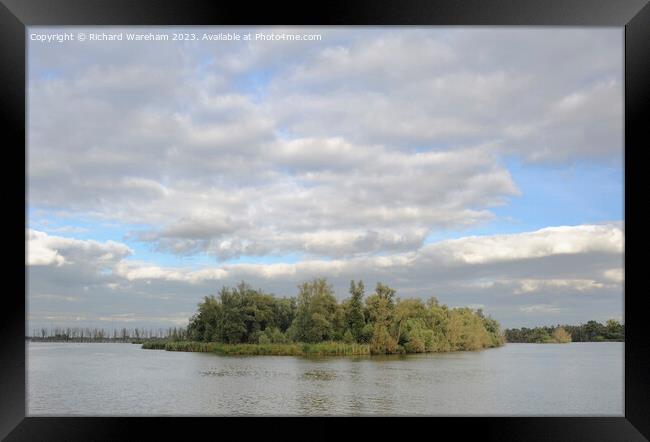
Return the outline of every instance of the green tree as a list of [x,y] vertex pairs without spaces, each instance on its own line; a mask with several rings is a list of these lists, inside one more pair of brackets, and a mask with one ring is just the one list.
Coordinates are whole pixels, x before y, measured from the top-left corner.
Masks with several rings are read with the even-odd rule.
[[483,320],[483,324],[490,337],[491,342],[491,346],[494,347],[501,345],[505,342],[505,337],[501,331],[499,323],[495,320],[489,316],[480,315]]
[[[229,344],[247,343],[264,344],[278,344],[294,342],[317,343],[329,340],[369,344],[371,353],[385,353],[466,350],[502,345],[502,338],[498,322],[481,312],[465,308],[451,309],[431,297],[426,303],[419,299],[397,299],[395,290],[379,282],[374,292],[364,300],[364,287],[362,281],[350,283],[350,298],[341,303],[337,302],[331,285],[322,277],[300,284],[298,298],[279,298],[255,289],[243,282],[234,287],[223,287],[217,296],[208,296],[199,304],[197,313],[191,317],[186,331],[170,328],[166,333],[161,329],[157,335],[172,340],[214,341]],[[554,341],[552,327],[508,331],[513,336],[524,337],[532,342]],[[607,328],[608,337],[620,331],[621,325],[610,321]],[[76,336],[75,332],[57,330],[54,336]],[[123,330],[126,337],[130,332]],[[138,329],[136,335],[143,335]]]
[[374,327],[372,323],[367,323],[363,328],[360,335],[359,342],[364,343],[370,343],[374,332]]
[[259,344],[263,345],[271,343],[271,341],[269,337],[266,334],[262,333],[259,335],[258,342]]
[[355,339],[350,329],[347,329],[344,334],[343,337],[343,342],[350,344],[355,342]]
[[292,333],[296,340],[303,342],[319,342],[323,340],[332,339],[335,329],[334,327],[336,318],[337,304],[331,285],[328,284],[324,278],[317,278],[312,281],[303,283],[299,287],[299,294],[297,300],[296,316],[292,325],[293,328]]
[[278,327],[280,331],[285,332],[291,325],[295,317],[296,311],[296,302],[295,298],[282,298],[276,300],[274,304],[274,309],[275,323],[276,327]]
[[594,341],[603,340],[604,329],[603,325],[593,320],[589,320],[584,326],[585,334],[588,341]]
[[370,342],[372,353],[395,353],[398,349],[398,341],[390,334],[390,330],[395,306],[394,301],[395,290],[378,282],[374,293],[366,299],[366,304],[370,320],[374,325],[372,338]]
[[363,329],[365,325],[365,320],[363,304],[364,290],[364,285],[361,280],[356,283],[353,279],[351,282],[349,291],[351,296],[347,305],[346,318],[347,326],[353,336],[355,341],[361,342]]
[[[232,289],[223,286],[219,294],[221,305],[221,314],[217,323],[217,331],[218,341],[229,343],[238,343],[245,342],[248,337],[247,321],[252,319],[247,313],[246,305],[244,297],[244,291],[237,288]],[[245,287],[238,287],[245,290]]]
[[419,299],[407,299],[405,300],[398,300],[395,305],[393,318],[392,322],[393,336],[400,344],[404,344],[406,342],[407,338],[405,334],[406,328],[406,324],[409,320],[416,319],[421,320],[424,328],[425,327],[424,320],[426,316],[426,309],[424,303]]
[[605,337],[609,340],[615,340],[620,341],[624,340],[624,329],[623,325],[614,319],[611,319],[606,322],[605,331]]
[[199,304],[197,313],[190,319],[188,327],[188,333],[193,340],[202,341],[207,341],[216,340],[220,337],[215,335],[218,321],[221,314],[221,304],[213,295],[204,297],[203,302]]

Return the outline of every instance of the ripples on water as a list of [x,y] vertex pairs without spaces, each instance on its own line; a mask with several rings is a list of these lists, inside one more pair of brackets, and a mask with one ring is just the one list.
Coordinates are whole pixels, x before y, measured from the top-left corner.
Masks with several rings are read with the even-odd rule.
[[220,356],[212,354],[142,350],[139,345],[129,344],[29,343],[28,348],[28,415],[338,415],[623,415],[623,343],[518,344],[477,352],[366,357]]

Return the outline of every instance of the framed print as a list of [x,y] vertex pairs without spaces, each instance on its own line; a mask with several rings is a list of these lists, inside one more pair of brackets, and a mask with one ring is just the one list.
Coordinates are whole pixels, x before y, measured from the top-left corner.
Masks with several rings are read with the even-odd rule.
[[[644,0],[605,3],[582,0],[535,2],[485,1],[327,2],[314,9],[271,3],[257,5],[159,1],[143,2],[4,0],[0,3],[3,119],[9,136],[6,187],[12,206],[5,213],[23,212],[25,267],[6,271],[25,292],[6,291],[3,327],[1,435],[8,440],[134,439],[137,430],[152,438],[186,435],[184,428],[211,432],[223,425],[261,430],[307,418],[325,434],[338,434],[328,420],[356,416],[363,428],[382,429],[392,418],[495,440],[646,440],[650,437],[647,335],[635,261],[625,257],[641,247],[626,234],[640,236],[634,192],[644,187],[637,169],[648,137],[643,114],[649,103],[650,6]],[[253,427],[241,419],[265,422]]]

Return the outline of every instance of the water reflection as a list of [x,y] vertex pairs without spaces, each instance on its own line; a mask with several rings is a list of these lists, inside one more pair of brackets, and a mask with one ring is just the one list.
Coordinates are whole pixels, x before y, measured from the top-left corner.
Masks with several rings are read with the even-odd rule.
[[301,373],[298,379],[305,380],[329,381],[336,379],[336,375],[333,371],[319,370],[312,370]]
[[137,345],[117,344],[74,344],[30,343],[28,350],[28,414],[34,415],[411,415],[623,415],[623,343],[609,343],[549,345],[511,344],[498,349],[467,353],[405,355],[380,357],[305,358],[274,356],[230,357],[207,354],[142,350]]

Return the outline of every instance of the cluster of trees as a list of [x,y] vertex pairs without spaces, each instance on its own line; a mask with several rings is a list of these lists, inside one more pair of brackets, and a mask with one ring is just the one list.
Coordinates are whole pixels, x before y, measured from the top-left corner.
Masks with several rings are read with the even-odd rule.
[[611,319],[604,324],[594,321],[589,321],[585,324],[575,325],[552,326],[531,328],[509,329],[505,330],[505,335],[507,342],[518,343],[572,342],[624,341],[624,325],[615,320]]
[[366,297],[363,281],[350,282],[349,298],[339,303],[330,284],[322,277],[300,285],[297,298],[279,298],[255,289],[243,282],[234,288],[223,287],[217,296],[208,296],[199,304],[198,311],[190,320],[187,332],[190,340],[231,344],[247,343],[256,344],[318,343],[328,341],[368,344],[372,353],[424,352],[472,350],[503,345],[504,339],[497,321],[469,308],[450,308],[431,297],[426,303],[419,299],[398,299],[394,289],[379,283],[372,294]]
[[513,329],[507,329],[505,332],[505,337],[507,342],[516,343],[565,343],[572,342],[572,338],[569,332],[564,327],[558,326],[556,327],[544,327]]
[[156,329],[130,328],[126,328],[107,330],[102,328],[62,327],[32,329],[32,335],[27,338],[36,341],[63,341],[86,342],[100,341],[101,342],[110,341],[123,342],[139,341],[155,339],[164,339],[178,341],[184,340],[188,337],[186,329],[181,327],[160,328]]

